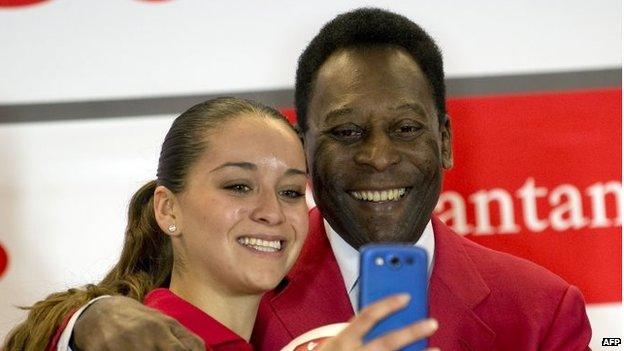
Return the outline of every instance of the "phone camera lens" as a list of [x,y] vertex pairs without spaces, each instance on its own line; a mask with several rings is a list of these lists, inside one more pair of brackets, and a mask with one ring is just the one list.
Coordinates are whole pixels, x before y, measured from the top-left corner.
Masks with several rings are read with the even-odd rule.
[[400,259],[398,257],[394,256],[392,256],[389,261],[392,267],[398,267],[400,264]]

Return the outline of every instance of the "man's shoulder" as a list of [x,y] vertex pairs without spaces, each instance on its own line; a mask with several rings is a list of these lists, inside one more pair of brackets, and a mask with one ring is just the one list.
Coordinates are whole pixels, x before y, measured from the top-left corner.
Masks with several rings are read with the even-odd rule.
[[507,303],[513,303],[523,305],[556,305],[571,287],[569,283],[554,273],[543,267],[526,259],[485,247],[455,233],[447,226],[448,231],[444,234],[450,234],[454,236],[453,241],[460,244],[466,255],[490,290],[491,298],[495,300],[499,297]]
[[569,285],[565,280],[543,267],[529,260],[506,253],[488,248],[455,233],[446,225],[438,221],[436,228],[445,235],[451,235],[454,237],[453,241],[459,243],[484,279],[495,285],[499,284],[508,285],[504,278],[508,278],[513,282],[525,282],[532,285],[563,287],[567,288]]
[[[578,289],[547,269],[525,259],[484,247],[466,238],[456,234],[438,221],[434,219],[434,228],[436,239],[436,253],[434,267],[442,262],[436,283],[445,287],[436,291],[444,296],[435,297],[437,301],[449,301],[449,297],[470,298],[471,308],[476,315],[496,336],[497,349],[530,349],[539,344],[548,349],[585,349],[591,335],[591,329],[586,315],[583,297]],[[438,306],[437,310],[443,320],[450,317],[445,315],[445,309]],[[460,331],[451,329],[450,334]]]
[[554,273],[543,267],[529,260],[485,247],[466,238],[460,237],[467,254],[475,264],[484,279],[494,285],[500,284],[504,286],[511,284],[525,283],[531,286],[535,285],[545,289],[552,288],[565,289],[570,286],[566,281]]

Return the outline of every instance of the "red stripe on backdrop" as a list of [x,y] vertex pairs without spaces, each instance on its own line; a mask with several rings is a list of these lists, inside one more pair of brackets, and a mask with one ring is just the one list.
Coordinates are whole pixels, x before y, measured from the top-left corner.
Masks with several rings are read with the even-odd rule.
[[[580,288],[589,303],[621,301],[621,88],[583,91],[537,93],[501,96],[454,98],[447,101],[452,123],[455,167],[445,174],[444,190],[436,213],[459,233],[485,246],[531,260],[549,269]],[[282,110],[292,122],[296,119],[294,109]]]
[[295,124],[297,120],[296,113],[296,112],[294,108],[283,108],[285,109],[281,109],[281,111],[292,124]]
[[8,255],[6,251],[2,245],[0,243],[0,278],[3,276],[8,266]]
[[33,5],[37,4],[42,3],[49,0],[0,0],[0,7],[21,7]]

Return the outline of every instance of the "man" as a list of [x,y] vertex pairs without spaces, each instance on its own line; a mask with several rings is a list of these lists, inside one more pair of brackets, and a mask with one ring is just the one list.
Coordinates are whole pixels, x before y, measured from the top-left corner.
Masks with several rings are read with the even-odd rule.
[[[259,350],[277,350],[299,334],[321,325],[348,320],[356,309],[358,248],[365,243],[386,241],[411,243],[424,247],[431,257],[429,287],[430,315],[439,321],[440,328],[430,339],[430,345],[449,350],[587,350],[591,332],[580,291],[548,271],[526,261],[481,247],[457,235],[431,215],[439,196],[443,170],[452,167],[451,126],[445,108],[445,90],[441,54],[432,39],[418,26],[402,16],[376,9],[360,9],[337,17],[323,28],[300,57],[296,85],[296,105],[318,209],[312,209],[309,238],[296,265],[276,290],[266,295],[260,308],[253,339]],[[81,315],[74,329],[74,342],[80,350],[121,349],[129,339],[139,348],[142,340],[157,337],[150,333],[151,325],[170,323],[129,298],[113,297],[97,301]]]

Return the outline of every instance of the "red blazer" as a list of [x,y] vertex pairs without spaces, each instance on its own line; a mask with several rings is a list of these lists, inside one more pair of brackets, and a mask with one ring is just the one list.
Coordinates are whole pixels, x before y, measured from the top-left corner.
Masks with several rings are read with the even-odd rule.
[[[434,265],[429,286],[430,315],[439,321],[440,328],[430,339],[429,344],[445,350],[471,350],[476,351],[499,350],[587,350],[592,334],[581,293],[577,289],[547,270],[528,261],[483,247],[454,233],[436,218],[432,218],[435,241]],[[323,221],[318,209],[310,211],[310,232],[298,261],[281,284],[273,291],[265,295],[260,307],[252,341],[258,351],[279,350],[295,337],[311,329],[327,324],[348,321],[353,313],[340,271],[323,227]]]

